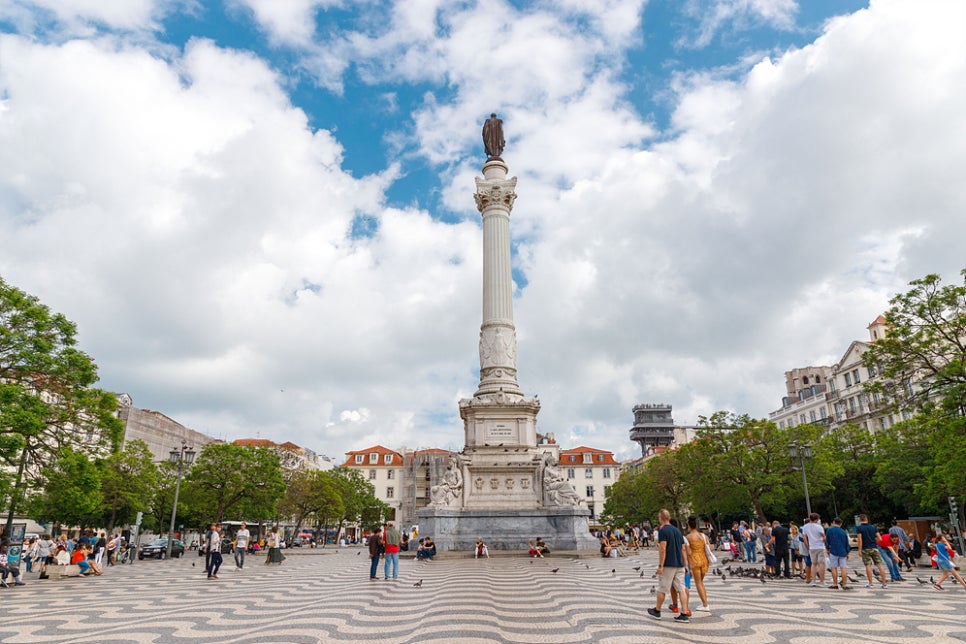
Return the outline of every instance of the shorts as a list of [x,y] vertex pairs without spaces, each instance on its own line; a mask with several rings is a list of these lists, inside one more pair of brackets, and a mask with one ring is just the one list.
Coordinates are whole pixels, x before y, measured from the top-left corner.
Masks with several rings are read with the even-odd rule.
[[685,568],[681,567],[665,567],[662,571],[659,581],[658,588],[658,592],[666,594],[670,592],[672,585],[682,594],[685,592],[684,578],[685,574]]
[[803,559],[805,567],[811,567],[812,564],[810,556],[806,555],[802,555],[801,558]]
[[812,565],[824,563],[826,553],[825,549],[809,549],[809,557],[813,563]]
[[803,558],[801,554],[796,550],[792,550],[791,553],[791,559],[793,562],[797,562],[802,561]]
[[832,568],[846,568],[847,564],[847,556],[843,556],[833,555],[829,555],[831,569]]
[[883,561],[877,548],[871,548],[861,550],[861,556],[863,564],[867,566],[876,565],[876,566],[883,565]]

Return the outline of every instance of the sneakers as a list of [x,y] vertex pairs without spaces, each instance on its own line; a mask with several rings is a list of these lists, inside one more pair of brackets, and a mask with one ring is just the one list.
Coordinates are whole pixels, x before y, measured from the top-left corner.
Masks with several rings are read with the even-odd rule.
[[710,613],[711,611],[710,606],[699,605],[699,606],[694,609],[695,611],[702,612],[706,612]]
[[884,583],[881,586],[882,589],[887,589],[888,587],[888,585]]
[[813,581],[806,584],[810,587],[816,587],[819,585],[815,582]]
[[864,588],[871,588],[873,587],[872,584],[867,583],[867,584],[864,585]]
[[837,585],[832,585],[828,587],[831,589],[839,589],[839,586]]
[[661,620],[661,611],[654,608],[647,608],[647,615],[652,618],[656,620]]
[[686,614],[682,613],[673,618],[674,621],[682,622],[686,622],[690,621],[690,617]]
[[672,613],[678,613],[679,610],[677,605],[673,604],[669,605],[669,608]]
[[23,586],[27,585],[23,582],[18,580],[18,581],[15,582],[15,586]]

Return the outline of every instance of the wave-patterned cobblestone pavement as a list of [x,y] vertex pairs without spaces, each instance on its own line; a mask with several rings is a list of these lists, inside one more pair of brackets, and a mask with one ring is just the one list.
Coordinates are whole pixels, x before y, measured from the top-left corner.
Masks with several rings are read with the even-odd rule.
[[244,571],[235,571],[229,556],[217,582],[204,579],[202,559],[191,555],[176,561],[149,561],[111,568],[101,577],[40,581],[26,574],[27,587],[0,589],[0,641],[12,644],[79,643],[297,643],[358,642],[440,644],[709,642],[724,644],[817,643],[966,642],[966,591],[949,583],[944,593],[912,580],[885,590],[856,588],[848,592],[806,587],[802,582],[708,577],[711,614],[695,612],[690,623],[674,623],[668,610],[660,622],[645,617],[646,608],[653,605],[655,551],[616,560],[561,558],[531,560],[527,558],[455,559],[427,562],[401,561],[399,581],[368,581],[368,554],[351,549],[338,551],[310,551],[290,556],[282,566],[267,566],[253,557]]

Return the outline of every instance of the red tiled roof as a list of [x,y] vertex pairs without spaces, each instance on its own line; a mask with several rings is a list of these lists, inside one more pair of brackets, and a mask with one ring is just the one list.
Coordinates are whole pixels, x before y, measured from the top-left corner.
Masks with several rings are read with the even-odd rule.
[[276,443],[267,439],[237,439],[232,443],[236,445],[250,447],[275,447]]
[[[588,453],[594,456],[591,464],[598,465],[619,465],[611,451],[581,446],[576,448],[560,451],[559,462],[564,463],[564,457],[575,456],[581,457],[574,463],[581,463],[583,454]],[[604,460],[599,460],[595,457],[599,455],[604,455]]]
[[[365,449],[346,452],[347,457],[344,467],[352,466],[359,467],[363,466],[370,467],[380,466],[399,467],[403,466],[403,459],[401,454],[380,445],[376,445]],[[384,456],[387,454],[393,455],[390,464],[385,463],[384,458],[379,458],[377,463],[370,463],[368,455],[374,453]],[[355,456],[361,454],[366,456],[362,464],[355,463]]]

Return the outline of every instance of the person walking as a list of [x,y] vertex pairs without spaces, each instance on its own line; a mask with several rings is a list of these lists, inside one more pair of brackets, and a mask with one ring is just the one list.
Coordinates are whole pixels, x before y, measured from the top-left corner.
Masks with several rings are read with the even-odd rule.
[[384,538],[385,547],[384,576],[386,580],[390,580],[390,566],[392,569],[392,579],[398,579],[399,553],[400,549],[401,535],[400,531],[395,527],[392,521],[387,522]]
[[55,544],[51,539],[50,534],[44,533],[37,542],[37,557],[39,564],[39,579],[48,579],[47,568],[48,564],[52,563],[54,558],[54,552]]
[[674,618],[675,621],[688,622],[688,597],[684,583],[684,579],[687,563],[689,559],[689,548],[680,530],[670,524],[670,512],[666,509],[661,509],[659,515],[660,527],[658,531],[659,563],[656,572],[659,576],[659,586],[656,596],[656,606],[647,610],[648,616],[657,620],[661,620],[661,611],[665,598],[672,586],[676,589],[681,603],[680,613]]
[[951,553],[953,550],[952,546],[945,534],[941,534],[937,539],[935,544],[937,569],[942,572],[938,581],[933,583],[934,588],[941,591],[944,590],[942,584],[949,576],[953,576],[966,589],[966,582],[958,571],[953,563]]
[[859,514],[860,523],[857,529],[859,537],[859,548],[864,566],[865,565],[868,582],[865,587],[872,588],[874,583],[872,569],[873,565],[877,566],[880,574],[881,588],[887,588],[886,579],[886,570],[880,553],[876,545],[877,533],[875,526],[869,524],[867,515]]
[[247,524],[242,522],[239,529],[236,533],[235,537],[234,552],[234,561],[238,570],[242,570],[244,566],[245,557],[250,539],[250,532],[247,528]]
[[220,524],[212,523],[206,538],[207,546],[207,566],[206,571],[208,580],[214,579],[218,580],[217,573],[223,561],[221,550],[221,543]]
[[841,518],[837,517],[833,520],[833,525],[826,531],[826,540],[828,545],[832,582],[832,589],[848,590],[847,561],[851,548],[848,533],[842,528],[843,522]]
[[281,552],[281,539],[276,525],[270,531],[265,542],[268,548],[268,553],[266,557],[265,565],[268,565],[272,563],[277,563],[280,565],[286,558]]
[[693,515],[688,518],[687,524],[689,531],[685,537],[687,542],[689,555],[689,564],[692,580],[698,593],[701,605],[694,610],[711,613],[708,600],[704,580],[709,568],[710,563],[707,554],[710,549],[710,543],[708,539],[697,527],[697,517]]
[[820,515],[816,513],[810,513],[808,522],[803,526],[802,531],[811,561],[812,579],[808,586],[829,586],[825,581],[825,560],[826,550],[825,533],[820,522]]

